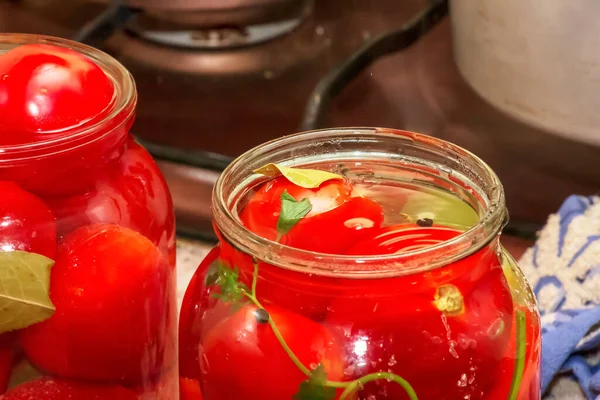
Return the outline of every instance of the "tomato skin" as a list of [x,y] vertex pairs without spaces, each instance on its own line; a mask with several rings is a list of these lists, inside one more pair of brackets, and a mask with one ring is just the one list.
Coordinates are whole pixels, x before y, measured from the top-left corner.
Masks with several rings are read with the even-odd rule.
[[50,297],[57,309],[51,318],[21,331],[20,336],[24,351],[32,363],[42,370],[59,376],[78,379],[127,382],[138,382],[143,377],[159,373],[162,368],[174,364],[176,351],[175,347],[176,339],[169,334],[175,331],[176,312],[175,308],[174,279],[165,257],[148,239],[130,229],[110,224],[100,224],[80,228],[69,235],[59,248],[55,264],[52,269],[50,288]]
[[180,400],[203,400],[203,397],[199,382],[195,380],[186,378],[180,378]]
[[[504,355],[510,336],[513,312],[512,297],[495,251],[496,245],[492,244],[469,256],[450,265],[423,273],[378,280],[345,280],[347,291],[339,295],[330,305],[325,325],[344,333],[347,345],[345,354],[346,370],[351,378],[378,371],[391,371],[401,376],[411,384],[420,398],[443,398],[449,400],[485,398],[485,391],[494,379],[498,364]],[[461,232],[444,228],[416,228],[407,224],[383,229],[371,238],[367,238],[353,249],[359,254],[399,253],[404,247],[413,248],[458,236]],[[445,314],[434,304],[439,288],[454,287],[461,293],[464,304],[464,310],[456,314]],[[409,398],[398,385],[384,381],[366,384],[361,394],[362,398],[373,396],[400,400]]]
[[414,224],[407,223],[397,225],[387,226],[377,230],[373,230],[366,235],[345,253],[349,255],[375,255],[398,254],[409,251],[420,249],[447,241],[456,237],[460,232],[455,229],[437,226],[435,227],[421,227]]
[[[273,400],[290,399],[298,390],[300,384],[307,378],[290,359],[277,339],[269,323],[259,323],[255,315],[256,307],[248,304],[218,324],[202,339],[200,351],[202,374],[202,384],[205,400]],[[340,346],[336,337],[324,326],[274,306],[268,306],[267,310],[286,342],[302,363],[309,368],[322,362],[329,380],[339,380],[343,374]]]
[[[251,199],[241,212],[240,219],[249,230],[264,238],[275,241],[278,236],[277,223],[281,209],[281,201],[280,196],[286,191],[296,200],[308,199],[313,207],[309,213],[301,221],[309,221],[316,216],[334,209],[350,199],[352,188],[348,182],[340,180],[325,181],[318,189],[307,189],[293,184],[284,177],[280,176],[264,183]],[[290,230],[288,235],[296,228]]]
[[5,393],[8,387],[14,366],[18,361],[20,356],[18,345],[16,332],[12,331],[0,335],[0,394]]
[[138,400],[137,395],[133,392],[120,386],[106,385],[96,385],[87,383],[63,380],[52,378],[42,378],[37,380],[24,383],[19,385],[0,397],[0,400],[29,400],[33,399],[54,400]]
[[200,366],[198,346],[202,338],[202,334],[213,327],[222,317],[225,313],[229,312],[229,307],[218,307],[223,304],[210,297],[209,288],[206,284],[206,278],[209,267],[217,260],[220,252],[220,245],[217,245],[206,255],[194,274],[187,287],[181,307],[179,323],[179,371],[181,376],[197,381],[200,379]]
[[114,91],[112,83],[100,67],[83,55],[70,49],[44,44],[26,44],[15,48],[0,56],[0,114],[3,120],[0,141],[2,145],[28,143],[42,139],[48,134],[83,125],[102,116],[111,103]]
[[14,183],[6,181],[0,181],[0,216],[2,220],[0,227],[0,248],[4,251],[12,251],[19,250],[37,253],[53,259],[56,251],[56,227],[54,214],[44,202],[33,194],[27,192]]
[[362,197],[352,197],[337,207],[331,210],[301,221],[285,235],[281,238],[281,243],[292,247],[324,253],[337,254],[344,254],[348,248],[379,228],[383,222],[384,216],[382,208],[375,201]]
[[108,168],[103,177],[96,181],[93,189],[84,193],[66,197],[49,198],[49,203],[58,219],[57,224],[58,235],[62,238],[81,226],[99,223],[112,223],[127,227],[140,233],[152,241],[164,254],[169,256],[172,266],[175,262],[175,236],[173,204],[164,179],[158,167],[146,150],[129,137],[124,152],[114,167]]

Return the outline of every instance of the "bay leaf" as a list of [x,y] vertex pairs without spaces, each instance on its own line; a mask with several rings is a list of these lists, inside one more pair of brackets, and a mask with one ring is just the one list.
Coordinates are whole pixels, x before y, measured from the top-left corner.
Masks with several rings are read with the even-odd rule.
[[320,170],[299,168],[294,168],[282,166],[272,163],[270,163],[252,172],[271,177],[275,177],[281,175],[285,176],[290,182],[298,186],[309,189],[318,188],[323,183],[330,180],[343,180],[345,177],[329,172]]
[[55,261],[41,255],[20,251],[13,251],[9,252],[0,252],[0,333],[24,328],[49,318],[54,313],[55,308],[49,297],[50,271]]

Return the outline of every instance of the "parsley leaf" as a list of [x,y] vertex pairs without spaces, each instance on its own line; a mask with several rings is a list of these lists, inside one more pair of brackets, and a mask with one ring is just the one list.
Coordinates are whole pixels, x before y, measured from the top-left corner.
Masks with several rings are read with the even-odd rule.
[[243,298],[245,292],[249,292],[247,286],[239,281],[239,272],[237,267],[232,269],[224,263],[220,262],[214,264],[215,268],[211,273],[213,276],[214,285],[218,286],[221,292],[217,293],[213,293],[212,296],[218,298],[226,302],[237,302]]
[[293,397],[294,400],[333,400],[336,396],[336,388],[325,386],[327,380],[323,364],[319,364],[311,373],[307,380],[302,382],[297,393]]
[[298,201],[285,190],[280,196],[281,202],[281,210],[277,224],[278,240],[287,233],[304,217],[312,210],[312,206],[310,202],[307,198]]

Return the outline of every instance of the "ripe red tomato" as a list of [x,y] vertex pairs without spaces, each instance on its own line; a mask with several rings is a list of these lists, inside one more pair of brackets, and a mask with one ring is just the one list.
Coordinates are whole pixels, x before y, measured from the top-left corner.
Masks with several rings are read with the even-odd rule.
[[22,345],[30,361],[40,369],[58,376],[88,380],[118,381],[138,383],[142,377],[155,375],[163,368],[174,365],[176,352],[175,347],[176,314],[174,276],[165,257],[148,239],[130,229],[111,224],[99,224],[80,228],[70,234],[59,247],[55,264],[52,269],[50,288],[50,297],[57,309],[51,318],[21,331]]
[[[327,313],[327,308],[331,300],[337,294],[335,286],[330,285],[336,278],[329,278],[303,272],[292,271],[281,267],[260,261],[258,261],[258,267],[257,298],[262,302],[269,304],[274,304],[289,311],[316,321],[322,321]],[[239,272],[239,281],[251,288],[254,270],[254,261],[251,257],[235,248],[225,240],[221,240],[220,245],[219,261],[233,268],[237,268]]]
[[114,88],[109,78],[94,62],[78,52],[65,48],[43,44],[25,44],[0,55],[0,116],[2,120],[2,133],[0,137],[0,143],[4,145],[29,143],[43,139],[47,134],[55,134],[67,129],[81,126],[102,117],[112,101]]
[[180,387],[180,400],[203,400],[203,397],[199,382],[193,379],[181,378],[179,383]]
[[374,255],[397,254],[420,249],[447,241],[456,237],[460,232],[455,229],[437,226],[435,227],[420,227],[414,224],[406,224],[387,226],[377,230],[373,230],[367,235],[363,236],[363,240],[359,241],[347,251],[347,255]]
[[14,183],[5,181],[0,181],[0,218],[0,251],[14,251],[18,250],[31,252],[43,255],[53,260],[56,250],[56,231],[55,218],[52,212],[44,202],[33,194],[27,192]]
[[[305,189],[290,182],[284,177],[279,177],[264,184],[242,211],[241,216],[242,221],[248,229],[268,239],[275,240],[277,236],[276,226],[281,208],[281,194],[286,191],[299,201],[307,197],[313,206],[311,212],[303,218],[287,233],[279,240],[283,244],[301,249],[333,254],[342,254],[357,241],[380,227],[384,217],[381,207],[374,201],[361,197],[351,197],[352,187],[345,181],[327,181],[317,189]],[[322,320],[331,297],[335,294],[328,290],[329,279],[291,271],[259,261],[259,288],[257,292],[258,298],[314,320]],[[225,263],[240,270],[240,280],[250,286],[254,269],[254,263],[251,257],[240,252],[222,239],[220,258]]]
[[351,197],[352,191],[351,185],[347,181],[336,180],[325,182],[317,189],[306,189],[296,185],[289,181],[285,177],[281,176],[267,182],[254,195],[242,211],[240,216],[242,221],[247,228],[258,235],[271,240],[276,240],[278,236],[277,223],[280,216],[282,202],[280,197],[286,190],[297,202],[307,198],[312,206],[311,211],[286,233],[278,241],[283,244],[301,249],[332,254],[340,254],[348,247],[372,230],[380,227],[384,217],[382,208],[375,201],[362,197]]
[[[377,371],[391,371],[408,380],[420,398],[469,399],[482,399],[486,388],[495,378],[498,364],[504,355],[509,340],[513,313],[512,298],[493,244],[453,264],[426,272],[393,278],[350,280],[345,281],[346,292],[339,295],[329,307],[325,324],[346,334],[346,370],[353,379]],[[403,225],[387,228],[356,246],[351,252],[364,255],[398,253],[450,239],[459,235],[459,231],[441,227],[419,228]],[[365,398],[372,396],[394,399],[408,399],[404,390],[396,384],[384,380],[367,384],[361,394]],[[444,311],[442,303],[435,303],[440,297],[455,301],[446,303],[460,307]]]
[[12,374],[13,368],[19,357],[19,351],[16,332],[11,332],[0,334],[0,394],[6,392]]
[[112,385],[102,385],[48,378],[42,378],[37,380],[24,383],[19,385],[4,395],[0,396],[0,400],[29,400],[33,399],[54,400],[138,400],[137,395],[133,392],[120,386]]
[[284,175],[265,182],[251,198],[240,214],[241,220],[248,229],[260,236],[270,240],[276,240],[278,236],[277,225],[281,209],[281,201],[280,196],[286,191],[297,200],[308,199],[313,207],[310,212],[302,220],[309,220],[313,217],[331,210],[342,204],[350,198],[352,188],[346,181],[334,180],[325,182],[317,189],[308,189],[295,185],[284,177]]
[[138,400],[174,400],[176,399],[181,400],[176,396],[179,392],[179,375],[177,367],[175,366],[150,380],[146,380],[139,385],[132,389],[138,394]]
[[331,210],[314,216],[306,220],[302,220],[287,234],[282,237],[281,243],[294,247],[323,253],[338,254],[344,254],[349,247],[379,228],[383,222],[384,216],[381,206],[373,200],[362,197],[353,197]]
[[196,381],[200,379],[200,365],[198,348],[202,335],[208,324],[210,329],[231,310],[227,307],[223,309],[216,307],[217,301],[211,297],[206,282],[209,267],[219,258],[220,246],[216,245],[206,256],[198,267],[186,289],[181,307],[179,325],[179,372],[182,377],[190,378]]
[[[307,378],[290,359],[277,339],[270,325],[257,317],[257,308],[249,305],[242,308],[216,325],[201,341],[200,355],[202,374],[202,386],[205,400],[232,400],[236,399],[255,400],[272,400],[291,399],[298,390],[301,383]],[[339,380],[343,375],[343,369],[340,345],[336,337],[325,327],[307,319],[274,306],[270,306],[266,309],[286,342],[302,363],[310,369],[322,364],[329,380]]]
[[103,177],[95,182],[95,188],[88,192],[68,197],[50,198],[49,203],[57,218],[58,237],[63,237],[79,227],[96,223],[113,223],[130,228],[147,237],[168,256],[173,266],[175,262],[175,237],[173,204],[165,182],[156,164],[146,150],[130,138],[127,143],[126,149],[116,165],[107,169]]

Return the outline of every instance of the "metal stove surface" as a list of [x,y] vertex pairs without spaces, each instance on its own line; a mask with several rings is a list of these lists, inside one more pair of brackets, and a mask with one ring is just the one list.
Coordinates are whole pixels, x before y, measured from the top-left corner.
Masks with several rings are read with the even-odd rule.
[[[134,133],[141,138],[159,160],[174,196],[179,225],[182,231],[205,234],[210,232],[210,190],[219,172],[231,158],[264,141],[305,128],[358,125],[385,126],[428,133],[454,142],[476,153],[491,165],[504,183],[513,223],[509,228],[523,235],[532,235],[537,227],[571,193],[589,194],[600,191],[600,149],[558,138],[512,120],[482,101],[462,80],[453,62],[450,21],[446,18],[436,24],[444,10],[439,9],[421,24],[409,25],[421,11],[441,1],[411,0],[400,2],[389,0],[330,0],[318,2],[289,31],[252,45],[241,43],[214,48],[204,45],[192,50],[189,45],[194,30],[206,34],[206,26],[199,27],[188,21],[175,29],[160,27],[162,45],[136,32],[132,23],[143,10],[106,10],[106,5],[54,0],[0,1],[0,30],[28,32],[89,39],[89,21],[104,23],[103,34],[93,38],[93,44],[106,50],[126,65],[136,78],[140,99]],[[165,45],[164,38],[184,40],[183,45]],[[393,31],[392,35],[379,41],[380,35]],[[198,41],[211,40],[200,34]]]

